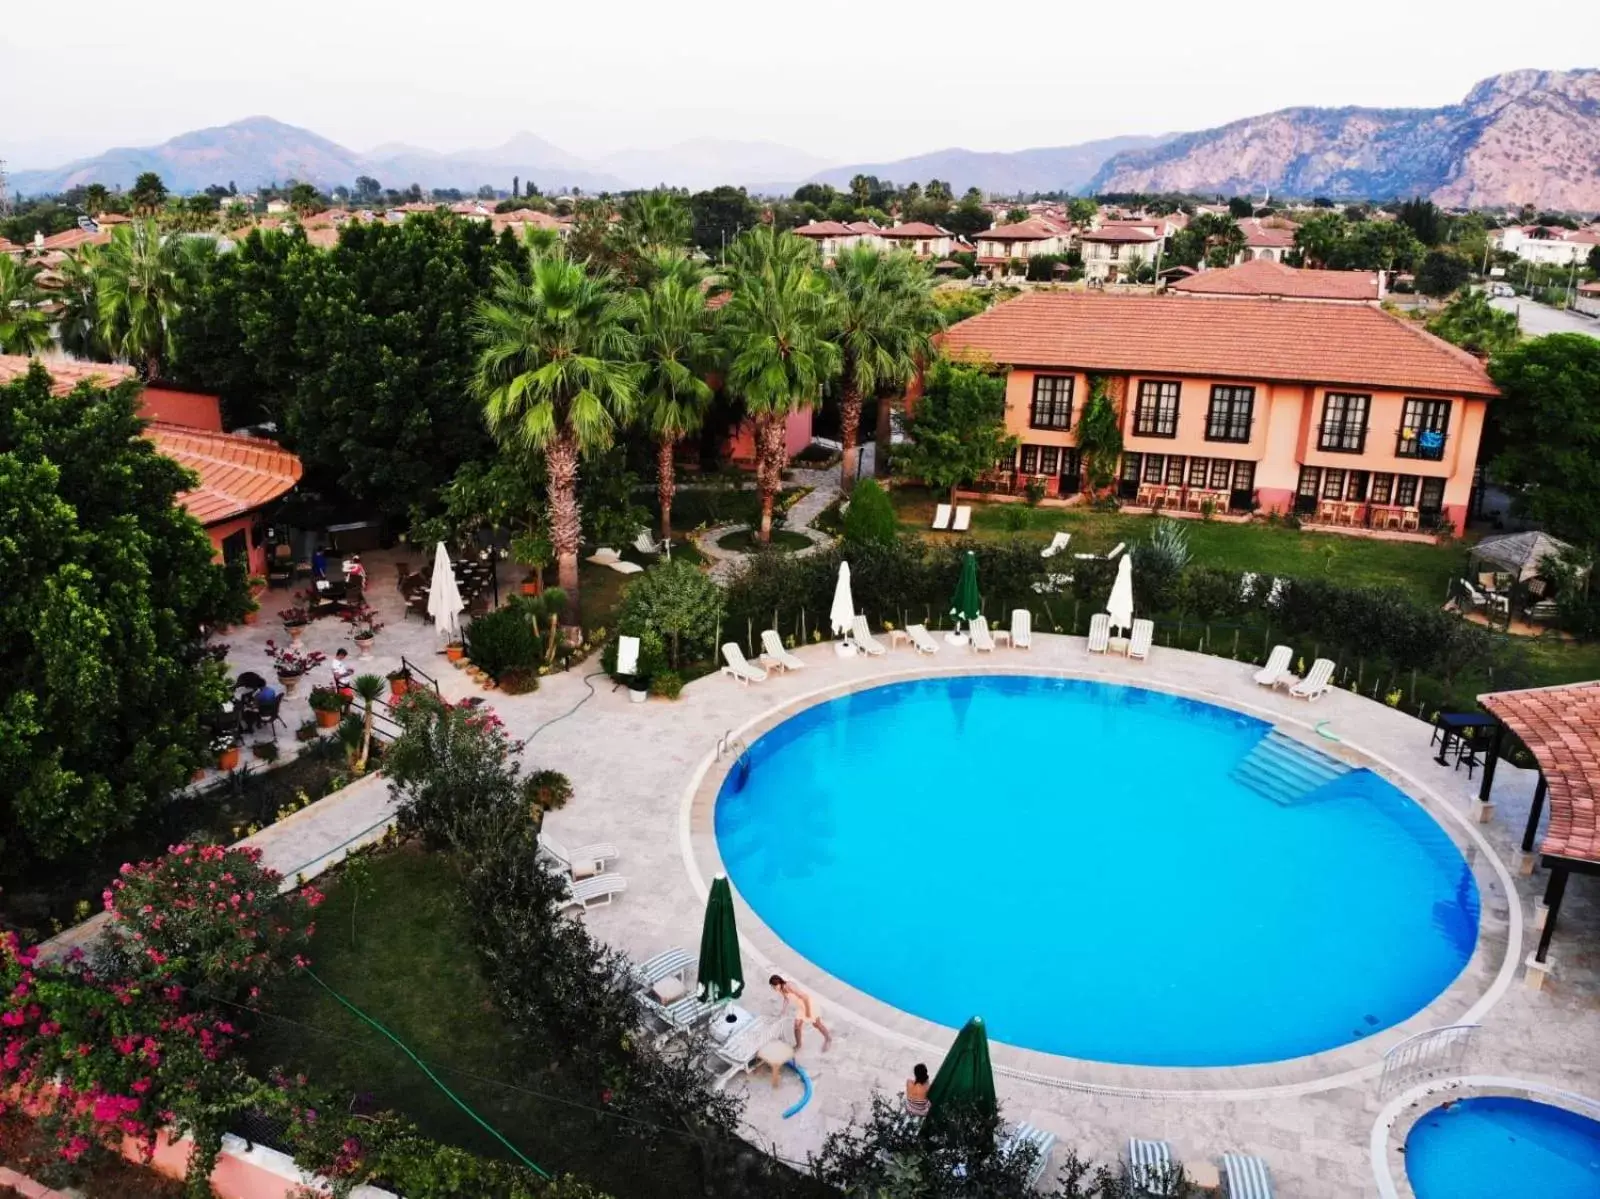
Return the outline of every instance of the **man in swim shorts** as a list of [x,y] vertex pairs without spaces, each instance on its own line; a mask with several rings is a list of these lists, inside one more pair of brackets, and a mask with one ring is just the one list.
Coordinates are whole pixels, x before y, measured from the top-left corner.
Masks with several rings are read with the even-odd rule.
[[794,1024],[795,1046],[797,1053],[801,1047],[804,1026],[810,1024],[824,1037],[823,1052],[827,1051],[831,1045],[832,1036],[821,1018],[820,1002],[805,990],[785,980],[782,976],[775,974],[769,978],[769,984],[783,998],[785,1011],[792,1002],[796,1009]]

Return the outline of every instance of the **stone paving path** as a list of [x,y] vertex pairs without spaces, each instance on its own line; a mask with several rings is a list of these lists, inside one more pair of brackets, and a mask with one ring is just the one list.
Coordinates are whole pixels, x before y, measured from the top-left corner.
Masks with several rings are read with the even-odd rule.
[[[811,488],[810,492],[795,503],[788,513],[782,528],[807,537],[812,543],[811,548],[795,551],[801,555],[814,552],[832,543],[833,537],[812,526],[812,522],[840,496],[839,467],[835,465],[824,469],[793,468],[790,473],[793,484]],[[737,571],[749,555],[721,548],[717,543],[720,538],[747,527],[742,524],[726,524],[709,529],[695,537],[695,546],[711,563],[709,574],[717,580],[724,581]],[[862,477],[870,476],[874,468],[874,447],[868,444],[862,457]]]

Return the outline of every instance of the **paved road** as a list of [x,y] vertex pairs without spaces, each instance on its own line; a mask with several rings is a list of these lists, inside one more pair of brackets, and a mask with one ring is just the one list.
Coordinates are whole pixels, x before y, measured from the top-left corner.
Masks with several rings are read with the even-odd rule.
[[1560,332],[1579,332],[1600,338],[1600,320],[1558,309],[1521,297],[1512,298],[1500,297],[1491,300],[1492,306],[1503,311],[1516,312],[1523,332],[1531,337]]

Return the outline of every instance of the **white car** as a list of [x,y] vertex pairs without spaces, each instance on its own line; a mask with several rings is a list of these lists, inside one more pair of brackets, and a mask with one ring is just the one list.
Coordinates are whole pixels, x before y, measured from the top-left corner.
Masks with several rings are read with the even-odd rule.
[[1514,297],[1516,294],[1515,290],[1510,284],[1502,282],[1498,282],[1491,285],[1489,292],[1492,297]]

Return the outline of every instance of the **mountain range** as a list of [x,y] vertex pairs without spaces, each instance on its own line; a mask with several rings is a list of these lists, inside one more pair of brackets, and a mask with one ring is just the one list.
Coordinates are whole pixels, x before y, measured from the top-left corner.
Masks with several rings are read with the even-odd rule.
[[1239,193],[1368,198],[1421,195],[1452,206],[1536,205],[1541,208],[1600,211],[1600,69],[1567,71],[1518,70],[1482,81],[1459,103],[1436,108],[1290,108],[1193,133],[1112,138],[1065,146],[990,153],[954,148],[892,161],[832,166],[813,155],[774,143],[696,139],[663,149],[640,149],[584,159],[526,131],[499,146],[443,152],[390,143],[361,154],[305,129],[260,116],[183,134],[157,146],[115,149],[50,169],[16,170],[10,184],[22,195],[48,193],[91,182],[127,187],[141,171],[156,171],[176,193],[232,182],[243,190],[298,178],[329,188],[368,174],[390,188],[509,188],[514,176],[550,191],[575,187],[591,192],[666,184],[699,189],[730,182],[764,194],[785,194],[805,180],[845,187],[856,173],[899,182],[945,179],[958,194],[971,186],[998,195],[1043,191]]

